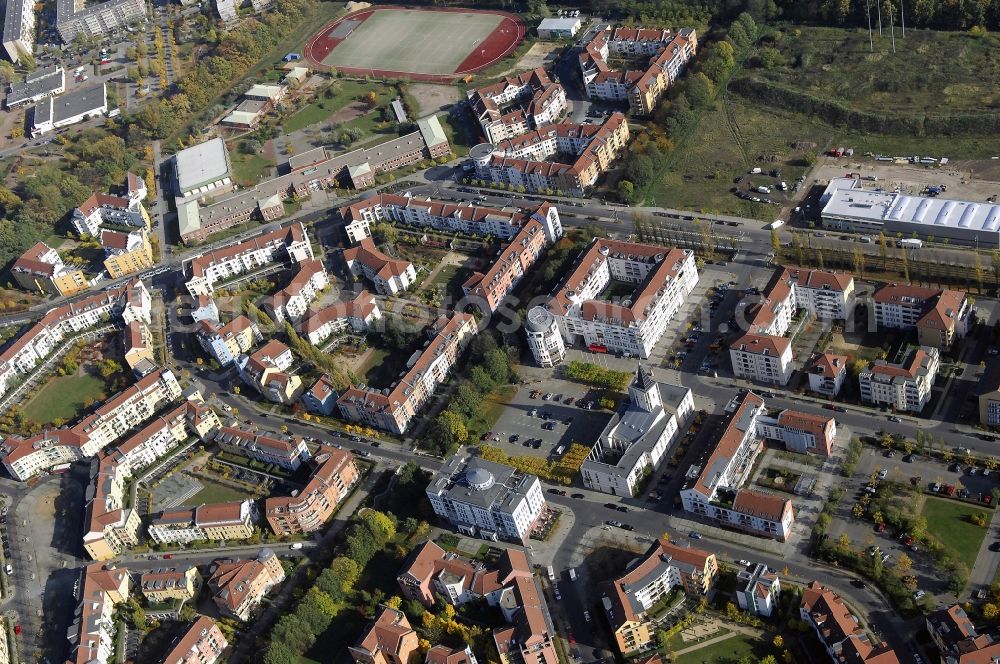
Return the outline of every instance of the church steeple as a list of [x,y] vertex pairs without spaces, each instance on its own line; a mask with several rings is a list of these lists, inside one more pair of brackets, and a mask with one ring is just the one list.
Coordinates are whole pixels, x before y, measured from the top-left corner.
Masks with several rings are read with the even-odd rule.
[[651,371],[643,367],[640,362],[637,362],[637,368],[632,382],[629,387],[630,397],[633,404],[647,412],[651,412],[662,404],[658,386]]

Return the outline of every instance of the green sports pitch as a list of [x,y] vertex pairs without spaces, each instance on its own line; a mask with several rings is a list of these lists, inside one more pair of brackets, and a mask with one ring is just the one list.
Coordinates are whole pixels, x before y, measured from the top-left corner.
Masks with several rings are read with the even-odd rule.
[[336,67],[368,68],[420,74],[451,74],[504,20],[503,16],[492,14],[401,10],[377,10],[359,25],[324,59],[323,64]]

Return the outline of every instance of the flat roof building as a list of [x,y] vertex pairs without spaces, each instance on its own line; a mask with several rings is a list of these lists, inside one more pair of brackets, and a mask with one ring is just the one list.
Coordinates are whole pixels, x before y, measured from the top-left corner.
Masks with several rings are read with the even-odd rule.
[[88,118],[106,114],[108,110],[107,103],[106,84],[101,82],[100,86],[76,90],[56,97],[49,96],[36,104],[33,111],[32,128],[32,136],[37,136],[67,126],[80,122]]
[[218,137],[178,152],[174,156],[173,161],[176,189],[175,194],[183,198],[190,196],[200,197],[221,189],[228,191],[231,187],[231,165],[228,153],[223,139]]
[[[47,97],[64,93],[65,87],[65,72],[62,66],[54,65],[26,74],[23,82],[11,84],[6,100],[7,109],[13,109],[31,103],[35,103]],[[10,8],[13,3],[8,2],[8,13]]]
[[580,18],[544,18],[537,27],[538,36],[542,38],[571,38],[575,36],[582,26],[582,22]]

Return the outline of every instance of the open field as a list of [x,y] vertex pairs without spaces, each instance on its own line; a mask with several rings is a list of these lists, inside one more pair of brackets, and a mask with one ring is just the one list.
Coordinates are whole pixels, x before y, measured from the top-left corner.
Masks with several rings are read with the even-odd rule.
[[450,74],[455,72],[468,55],[499,26],[504,17],[493,14],[421,11],[415,10],[374,11],[364,20],[328,55],[323,64],[338,67],[369,68],[427,74]]
[[868,30],[823,27],[789,26],[780,32],[775,44],[778,54],[768,51],[768,58],[753,60],[737,78],[758,78],[862,111],[914,114],[938,114],[959,111],[996,111],[1000,105],[1000,65],[995,58],[1000,46],[1000,37],[989,35],[978,37],[965,33],[909,29],[904,40],[897,27],[895,55],[888,29],[881,38],[875,33],[874,50],[870,51]]
[[96,401],[105,388],[104,381],[85,372],[76,375],[56,377],[48,382],[23,409],[27,418],[40,424],[48,424],[57,419],[68,421],[75,419],[84,406],[84,402],[89,398]]
[[983,539],[987,531],[969,521],[968,517],[982,510],[953,501],[934,497],[927,497],[921,513],[927,519],[927,531],[933,535],[961,562],[972,570]]
[[421,116],[435,111],[442,110],[453,104],[462,100],[463,96],[460,90],[456,87],[448,85],[423,83],[414,83],[409,85],[409,92],[416,101]]
[[377,97],[377,105],[383,105],[389,102],[395,95],[395,88],[380,82],[370,82],[346,80],[336,80],[328,91],[332,95],[327,99],[327,91],[320,92],[312,101],[289,118],[282,125],[286,133],[297,131],[314,124],[325,121],[355,100],[361,99],[370,92],[375,92]]

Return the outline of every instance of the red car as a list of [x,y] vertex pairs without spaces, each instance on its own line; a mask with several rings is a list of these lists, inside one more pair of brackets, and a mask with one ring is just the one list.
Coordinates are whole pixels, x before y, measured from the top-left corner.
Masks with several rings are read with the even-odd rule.
[[164,554],[163,559],[171,559],[173,558],[173,554]]
[[14,631],[16,635],[20,635],[22,633],[22,629],[21,625],[17,624],[16,624],[14,628]]
[[992,494],[984,494],[982,497],[982,502],[983,502],[987,505],[991,505],[993,498]]

